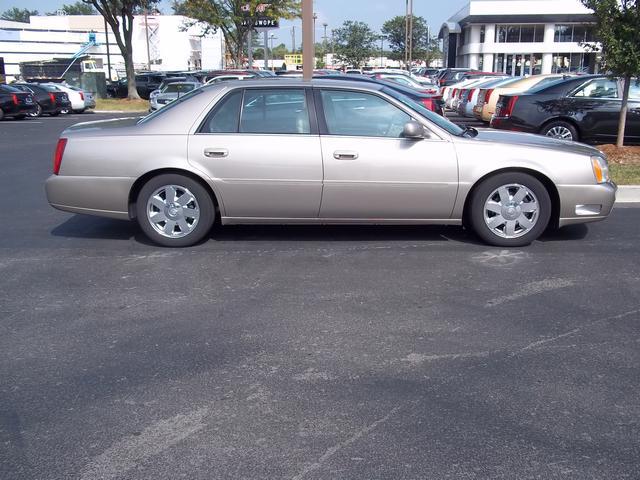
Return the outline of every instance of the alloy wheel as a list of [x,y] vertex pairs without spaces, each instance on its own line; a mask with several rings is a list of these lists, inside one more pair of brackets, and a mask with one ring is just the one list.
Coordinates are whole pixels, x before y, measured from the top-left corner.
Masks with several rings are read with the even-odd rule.
[[486,226],[497,236],[508,239],[520,238],[528,233],[537,223],[540,213],[540,206],[537,198],[533,192],[524,185],[516,184],[508,184],[495,189],[489,196],[485,202],[483,210]]
[[186,188],[178,185],[165,185],[155,190],[149,198],[147,202],[146,212],[147,218],[154,230],[166,238],[181,238],[190,234],[197,226],[200,216],[200,208],[195,196]]
[[559,139],[568,140],[573,140],[573,135],[571,131],[566,127],[558,125],[551,128],[547,131],[546,136]]

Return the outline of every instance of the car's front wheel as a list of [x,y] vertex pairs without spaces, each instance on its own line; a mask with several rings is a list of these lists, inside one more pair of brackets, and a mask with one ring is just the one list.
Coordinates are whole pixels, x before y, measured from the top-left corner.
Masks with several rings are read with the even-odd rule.
[[470,219],[474,230],[480,238],[489,244],[497,246],[514,247],[528,245],[539,237],[547,227],[551,216],[552,205],[549,193],[543,184],[533,176],[518,172],[506,172],[488,178],[479,185],[473,192],[470,205]]
[[154,242],[160,245],[170,247],[185,247],[193,245],[202,240],[210,231],[215,219],[215,206],[210,194],[200,183],[186,176],[175,174],[164,174],[152,178],[143,186],[138,195],[136,207],[136,212],[139,225],[146,235]]
[[27,114],[28,116],[33,118],[40,117],[42,114],[42,107],[38,104],[36,104],[36,110]]

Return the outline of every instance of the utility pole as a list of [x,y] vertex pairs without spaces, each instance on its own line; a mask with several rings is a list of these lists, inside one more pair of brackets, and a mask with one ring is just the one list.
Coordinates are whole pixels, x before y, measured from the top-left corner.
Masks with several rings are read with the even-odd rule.
[[314,67],[314,37],[313,0],[302,0],[303,38],[303,78],[308,81],[312,80]]
[[384,36],[382,35],[380,35],[381,46],[380,55],[380,68],[384,68],[383,62],[384,54]]
[[111,70],[110,54],[109,39],[107,22],[105,16],[104,20],[105,36],[105,40],[107,53],[108,73],[108,77],[109,81],[112,81]]
[[404,58],[405,68],[408,62],[408,46],[409,42],[408,38],[409,36],[408,31],[409,33],[409,0],[406,0],[405,21],[405,53]]
[[408,63],[408,69],[410,72],[413,58],[413,0],[408,0],[409,4],[409,26],[408,33],[409,40]]
[[296,38],[295,29],[295,25],[293,25],[292,28],[292,54],[295,54],[296,52]]
[[150,52],[149,39],[148,18],[148,12],[147,7],[148,1],[146,5],[145,3],[144,14],[145,27],[146,37],[147,61],[147,66],[148,71],[151,71],[150,62]]
[[247,37],[248,37],[248,68],[251,69],[253,68],[253,44],[252,46],[253,40],[252,29],[253,28],[249,29]]
[[323,59],[326,69],[328,66],[328,57],[327,38],[328,40],[327,33],[327,29],[328,25],[325,21],[325,23],[323,23],[324,30],[323,43],[323,55],[324,59]]
[[[269,37],[270,43],[270,47],[272,55],[273,53],[273,40],[276,39],[275,35],[271,34]],[[276,71],[275,70],[274,58],[272,56],[271,61],[271,67],[272,71]]]
[[269,52],[268,31],[268,30],[264,29],[264,68],[268,70]]

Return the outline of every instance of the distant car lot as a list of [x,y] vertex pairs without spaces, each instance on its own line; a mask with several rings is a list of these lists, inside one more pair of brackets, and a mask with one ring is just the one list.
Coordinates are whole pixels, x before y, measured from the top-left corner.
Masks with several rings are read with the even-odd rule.
[[575,227],[547,236],[526,250],[485,247],[459,227],[229,227],[198,247],[175,251],[151,246],[134,224],[57,212],[47,206],[42,184],[51,171],[54,143],[65,126],[88,119],[115,118],[123,114],[74,115],[0,123],[1,188],[8,197],[19,201],[0,211],[4,232],[0,239],[0,479],[125,478],[135,480],[286,478],[496,478],[634,479],[640,472],[640,399],[640,311],[640,208],[617,208],[606,223]]

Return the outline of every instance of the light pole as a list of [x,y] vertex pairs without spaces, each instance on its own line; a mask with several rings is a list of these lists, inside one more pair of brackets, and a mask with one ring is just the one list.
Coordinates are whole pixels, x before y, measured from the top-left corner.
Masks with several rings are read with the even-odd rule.
[[271,67],[273,72],[275,70],[275,66],[273,60],[274,60],[273,55],[273,40],[279,38],[274,36],[276,35],[271,34],[269,37],[270,42],[271,58]]
[[323,23],[324,32],[323,41],[323,55],[324,59],[323,60],[325,67],[326,68],[328,68],[328,54],[327,41],[328,37],[327,36],[327,31],[328,25],[325,21],[325,23]]
[[380,68],[384,68],[383,62],[384,52],[384,42],[385,38],[384,35],[380,35],[379,38],[381,42],[380,57]]

